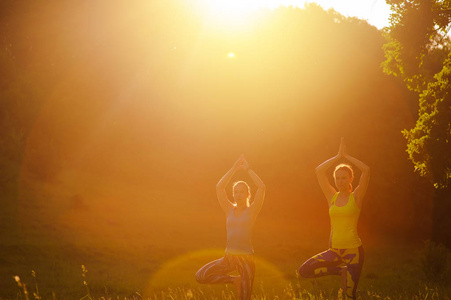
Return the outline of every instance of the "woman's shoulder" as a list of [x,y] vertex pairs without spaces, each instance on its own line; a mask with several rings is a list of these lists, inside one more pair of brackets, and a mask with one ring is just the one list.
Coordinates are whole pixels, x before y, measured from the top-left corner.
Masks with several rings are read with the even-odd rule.
[[330,208],[334,203],[335,205],[336,200],[338,196],[338,192],[335,192],[329,200],[328,198],[328,203]]
[[360,207],[357,202],[356,196],[353,191],[352,193],[351,191],[349,198],[348,202],[349,201],[352,202],[359,210],[360,208]]

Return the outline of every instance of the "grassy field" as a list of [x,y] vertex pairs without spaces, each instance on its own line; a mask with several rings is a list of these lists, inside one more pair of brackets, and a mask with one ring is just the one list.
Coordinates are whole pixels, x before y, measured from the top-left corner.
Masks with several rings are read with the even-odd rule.
[[[203,286],[195,282],[194,274],[204,264],[223,255],[225,243],[224,216],[217,204],[213,193],[200,196],[195,193],[175,191],[168,189],[150,189],[130,183],[86,176],[79,173],[66,173],[52,183],[39,182],[23,177],[17,188],[6,189],[10,193],[4,193],[1,227],[2,241],[0,248],[0,299],[26,299],[24,283],[30,299],[235,299],[233,286]],[[328,224],[310,226],[311,221],[306,217],[301,220],[290,214],[269,213],[263,210],[256,225],[254,239],[257,271],[254,286],[255,299],[341,299],[340,278],[329,277],[312,280],[298,280],[296,270],[303,261],[327,247]],[[365,242],[365,262],[359,289],[360,299],[449,299],[451,295],[449,275],[439,283],[429,283],[421,265],[424,245],[420,242],[410,242],[390,237],[374,237]],[[327,216],[321,215],[319,221],[327,220]],[[443,256],[434,259],[445,261]],[[269,196],[267,201],[276,201]]]

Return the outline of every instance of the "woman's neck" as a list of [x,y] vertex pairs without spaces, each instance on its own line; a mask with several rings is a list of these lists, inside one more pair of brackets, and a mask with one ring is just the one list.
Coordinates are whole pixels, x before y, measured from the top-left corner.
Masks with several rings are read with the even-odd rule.
[[247,204],[243,203],[244,204],[236,204],[235,208],[238,210],[244,210],[248,207]]
[[346,197],[350,195],[351,193],[351,191],[347,190],[345,191],[339,191],[338,194],[340,196]]

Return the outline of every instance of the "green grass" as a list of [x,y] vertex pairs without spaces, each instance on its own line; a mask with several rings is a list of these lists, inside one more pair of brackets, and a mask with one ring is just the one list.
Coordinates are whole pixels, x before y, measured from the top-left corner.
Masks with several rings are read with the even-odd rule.
[[[198,300],[217,299],[228,300],[237,299],[236,294],[229,285],[225,285],[220,288],[215,288],[214,286],[198,287],[177,287],[155,290],[153,292],[144,294],[138,291],[123,297],[115,296],[105,289],[103,293],[93,293],[86,276],[87,270],[82,266],[83,287],[84,295],[77,299],[99,299],[103,300],[108,299],[142,299],[165,300],[169,299],[174,300]],[[252,299],[256,300],[283,299],[287,300],[306,299],[306,300],[335,299],[339,300],[343,298],[342,290],[324,285],[320,288],[318,288],[319,283],[315,280],[316,289],[312,290],[302,289],[301,284],[297,282],[290,283],[277,292],[272,291],[268,291],[268,286],[262,282],[254,286]],[[393,291],[389,295],[375,291],[360,289],[357,299],[429,299],[433,300],[450,299],[449,289],[438,286],[423,285],[415,289],[398,289],[398,291]],[[28,285],[21,281],[18,276],[14,277],[18,288],[15,299],[43,299],[39,289],[34,271],[32,271],[34,281]],[[51,298],[56,299],[58,298],[54,292]],[[4,298],[0,297],[0,299],[10,299]]]
[[[199,285],[194,279],[195,272],[206,263],[223,255],[225,236],[224,217],[212,195],[197,199],[195,194],[179,191],[149,189],[120,181],[113,182],[79,174],[67,174],[52,184],[23,179],[16,189],[3,189],[0,216],[0,231],[2,239],[0,246],[0,299],[27,299],[24,290],[25,286],[31,299],[235,299],[233,287],[222,285]],[[257,271],[254,286],[254,299],[340,299],[340,278],[326,277],[313,280],[298,280],[295,272],[301,263],[311,256],[326,248],[329,224],[315,228],[314,235],[309,231],[308,220],[289,217],[277,218],[263,210],[257,222],[254,236]],[[424,244],[385,237],[378,240],[374,239],[365,244],[365,261],[359,288],[360,299],[450,299],[451,285],[446,280],[439,284],[427,283],[422,267]],[[21,285],[14,279],[19,276]],[[86,267],[87,272],[82,271],[82,265]]]
[[[15,289],[13,296],[5,296],[1,299],[27,299],[23,289],[25,283],[30,299],[98,299],[237,299],[232,285],[199,285],[194,280],[194,274],[197,268],[203,264],[220,255],[221,249],[200,251],[182,255],[168,261],[160,266],[159,270],[151,272],[144,284],[128,273],[121,274],[118,268],[108,281],[103,272],[80,265],[75,272],[74,277],[63,277],[58,281],[58,285],[46,286],[48,282],[41,282],[39,271],[28,271],[25,277],[20,276],[20,286],[11,275],[11,284]],[[427,283],[421,272],[419,259],[420,251],[413,251],[409,258],[405,253],[388,248],[369,251],[369,257],[364,269],[359,286],[359,299],[450,299],[451,289],[448,281],[440,284]],[[338,277],[327,277],[315,279],[302,279],[294,278],[283,272],[275,265],[257,256],[256,262],[257,270],[253,291],[254,299],[341,299],[340,281]],[[118,277],[122,277],[123,281],[118,281]],[[378,261],[382,257],[387,259]]]

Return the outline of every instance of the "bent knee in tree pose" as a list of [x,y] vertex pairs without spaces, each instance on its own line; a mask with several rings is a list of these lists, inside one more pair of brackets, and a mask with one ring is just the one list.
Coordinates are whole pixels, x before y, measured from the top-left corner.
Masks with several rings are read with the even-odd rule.
[[[362,269],[364,258],[364,252],[362,243],[357,232],[357,225],[362,205],[362,201],[367,189],[369,178],[369,167],[359,160],[348,155],[345,150],[344,140],[342,137],[338,154],[332,158],[319,165],[316,169],[317,177],[322,190],[328,202],[331,226],[330,243],[329,249],[314,256],[303,263],[298,272],[301,277],[312,278],[330,275],[338,275],[342,276],[342,287],[347,299],[356,299],[356,292]],[[353,190],[352,185],[354,174],[351,166],[343,163],[336,166],[333,174],[335,183],[337,190],[330,184],[326,175],[327,169],[340,161],[342,159],[347,160],[361,170],[361,175],[358,187]]]
[[[255,266],[253,257],[252,234],[253,229],[256,218],[263,204],[265,193],[265,185],[253,170],[251,170],[243,154],[235,163],[231,169],[221,178],[216,187],[217,197],[221,207],[226,215],[227,239],[227,245],[224,257],[211,262],[202,267],[196,274],[196,280],[200,283],[206,284],[225,283],[235,284],[237,290],[239,299],[248,300],[251,298],[253,282],[255,273]],[[250,203],[251,193],[249,185],[243,181],[238,181],[233,184],[233,201],[229,201],[225,188],[237,170],[242,170],[247,171],[254,183],[258,188],[252,203]],[[237,271],[239,275],[235,277],[229,274],[234,271]]]

